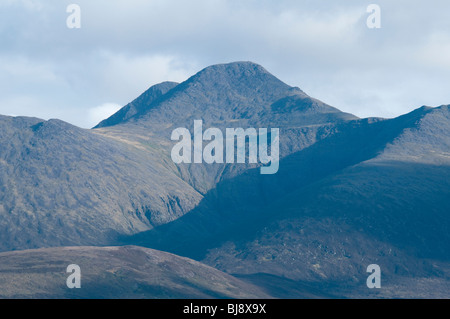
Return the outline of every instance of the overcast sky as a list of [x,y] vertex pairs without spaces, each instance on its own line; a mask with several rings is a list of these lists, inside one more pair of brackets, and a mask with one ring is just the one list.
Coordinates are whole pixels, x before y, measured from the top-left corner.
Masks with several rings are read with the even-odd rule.
[[[340,109],[362,117],[374,116],[391,117],[406,113],[422,105],[437,106],[450,103],[450,0],[424,1],[412,0],[380,1],[342,0],[338,1],[302,0],[85,0],[74,1],[24,0],[0,0],[0,114],[33,116],[45,119],[58,118],[82,127],[89,128],[135,98],[153,84],[168,80],[181,82],[209,65],[243,60],[257,62],[289,85],[300,87],[308,94]],[[81,7],[81,29],[68,29],[66,7],[73,2]],[[366,22],[368,17],[367,6],[374,3],[381,7],[381,29],[368,29]]]

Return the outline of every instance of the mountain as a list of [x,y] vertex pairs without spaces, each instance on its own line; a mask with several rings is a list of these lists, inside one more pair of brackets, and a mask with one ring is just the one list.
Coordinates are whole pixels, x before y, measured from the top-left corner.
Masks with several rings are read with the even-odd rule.
[[[223,131],[227,128],[280,128],[280,156],[283,157],[312,144],[318,139],[332,133],[335,125],[358,118],[350,114],[342,112],[320,101],[310,97],[297,87],[291,87],[278,79],[261,66],[251,62],[235,62],[235,63],[215,65],[206,68],[169,91],[164,95],[148,103],[140,103],[148,106],[132,116],[113,126],[105,126],[104,123],[109,123],[131,107],[128,105],[108,119],[97,125],[96,132],[109,137],[124,136],[145,146],[150,142],[161,146],[158,151],[170,158],[170,152],[174,143],[169,139],[173,130],[180,127],[193,131],[194,120],[202,120],[204,127],[215,127]],[[173,168],[175,173],[202,194],[212,189],[219,181],[238,175],[255,166],[229,165],[225,164],[205,165],[183,164]],[[155,89],[151,88],[143,96],[150,95]]]
[[[179,299],[208,298],[271,298],[258,287],[242,281],[198,262],[166,253],[143,248],[130,246],[131,247],[72,247],[56,248],[0,253],[0,280],[2,287],[0,291],[0,298],[31,299],[64,299],[68,298],[73,299],[160,299],[175,298]],[[75,263],[80,267],[81,277],[81,289],[69,289],[66,285],[66,281],[70,274],[66,272],[68,266]]]
[[147,151],[140,146],[127,141],[111,139],[57,120],[44,121],[39,119],[20,117],[16,118],[0,116],[0,250],[24,249],[68,245],[105,245],[114,241],[117,235],[134,234],[175,219],[193,208],[201,200],[201,195],[172,172],[157,153]]
[[[249,62],[235,62],[235,63],[215,65],[206,68],[179,85],[172,83],[164,83],[152,87],[137,99],[97,125],[96,128],[107,127],[114,125],[125,125],[129,129],[135,126],[151,128],[152,133],[162,135],[166,140],[173,128],[184,127],[188,124],[193,124],[193,120],[202,119],[207,126],[222,128],[234,121],[247,127],[293,127],[342,121],[355,118],[354,116],[340,111],[308,96],[298,88],[289,86],[275,77],[259,65]],[[131,109],[136,114],[132,116],[122,116]],[[120,117],[121,121],[115,121]],[[162,91],[166,94],[161,96]]]
[[203,119],[205,125],[228,127],[275,125],[282,127],[281,157],[312,144],[321,135],[327,135],[334,124],[355,118],[308,96],[299,89],[291,87],[276,78],[260,66],[249,61],[208,67],[181,84],[166,82],[154,86],[92,130],[84,130],[58,120],[45,121],[33,118],[0,117],[0,217],[0,250],[23,249],[70,245],[105,245],[116,242],[117,236],[135,234],[174,220],[195,208],[206,193],[222,180],[237,175],[254,166],[220,164],[214,165],[175,165],[169,156],[173,143],[170,139],[172,129],[178,126],[192,127],[194,119]]
[[315,283],[315,287],[340,296],[355,297],[367,296],[365,267],[373,263],[382,265],[386,288],[381,296],[417,298],[425,290],[434,290],[434,296],[448,298],[450,263],[449,245],[450,179],[450,118],[449,105],[436,108],[423,107],[401,117],[390,120],[372,119],[351,121],[338,126],[338,132],[303,150],[281,160],[279,173],[268,178],[253,170],[217,185],[192,212],[171,223],[131,238],[133,242],[195,258],[224,271],[237,275],[250,276],[259,283],[261,274],[272,274],[271,286],[275,280],[280,285],[287,279],[302,283]]
[[118,235],[130,235],[148,230],[174,220],[195,208],[205,194],[223,180],[240,174],[256,165],[232,165],[226,164],[204,165],[189,164],[175,165],[169,156],[173,143],[170,139],[172,130],[177,127],[192,127],[194,119],[202,119],[205,125],[215,125],[219,127],[268,127],[275,125],[281,128],[281,157],[312,144],[318,139],[331,134],[335,125],[355,118],[308,96],[298,88],[291,87],[276,78],[259,65],[247,61],[208,67],[181,84],[166,82],[153,86],[138,98],[101,123],[93,130],[84,130],[58,120],[45,121],[40,119],[20,117],[0,117],[0,251],[70,245],[107,245],[115,242]]
[[[139,97],[91,130],[84,130],[58,120],[0,117],[0,251],[60,246],[137,245],[194,259],[238,278],[241,284],[255,286],[271,297],[292,298],[315,297],[448,297],[450,278],[450,221],[448,213],[450,209],[450,124],[449,105],[433,108],[424,106],[394,119],[371,118],[363,119],[341,111],[309,96],[299,88],[287,85],[259,65],[249,62],[237,62],[207,67],[182,83],[166,82],[151,87]],[[171,158],[171,132],[177,128],[186,128],[193,133],[194,120],[202,120],[204,128],[279,128],[280,144],[279,171],[272,175],[260,174],[260,164],[203,163],[175,164]],[[374,263],[382,268],[383,290],[369,290],[366,286],[367,266]],[[22,260],[42,253],[40,249]]]

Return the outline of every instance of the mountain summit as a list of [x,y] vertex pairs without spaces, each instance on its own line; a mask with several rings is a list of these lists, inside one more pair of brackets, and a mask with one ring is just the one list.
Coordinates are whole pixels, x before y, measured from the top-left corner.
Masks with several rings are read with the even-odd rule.
[[177,85],[172,82],[159,84],[152,87],[140,97],[120,110],[114,115],[98,124],[96,128],[123,124],[130,125],[162,127],[181,125],[191,122],[195,119],[202,119],[206,124],[220,126],[232,122],[250,126],[292,127],[355,119],[353,115],[347,114],[308,96],[299,88],[289,86],[271,74],[260,65],[250,62],[237,62],[233,63],[214,65],[204,69],[184,82]]

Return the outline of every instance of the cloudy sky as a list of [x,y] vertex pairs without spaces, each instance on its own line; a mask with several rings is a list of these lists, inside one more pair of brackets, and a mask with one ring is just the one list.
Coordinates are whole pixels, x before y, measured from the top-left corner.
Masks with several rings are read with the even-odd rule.
[[[183,81],[203,68],[213,64],[245,60],[258,63],[286,83],[302,88],[306,93],[340,109],[362,117],[374,116],[394,117],[424,105],[437,106],[450,103],[450,0],[425,1],[411,0],[341,0],[337,1],[307,0],[75,0],[68,1],[28,0],[0,0],[0,115],[33,116],[45,119],[58,118],[82,127],[89,128],[135,98],[153,84],[168,80]],[[81,29],[69,29],[65,23],[69,14],[65,9],[73,2],[81,7]],[[368,17],[367,8],[373,2],[381,7],[381,29],[368,29],[366,22]]]

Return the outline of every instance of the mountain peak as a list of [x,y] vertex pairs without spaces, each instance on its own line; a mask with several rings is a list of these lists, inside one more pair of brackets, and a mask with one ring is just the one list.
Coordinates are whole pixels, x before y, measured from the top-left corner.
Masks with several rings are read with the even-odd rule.
[[248,126],[260,126],[297,127],[301,125],[311,125],[355,119],[356,117],[342,112],[320,101],[310,97],[297,87],[292,87],[277,78],[260,65],[249,61],[242,61],[213,65],[205,68],[179,85],[172,82],[164,86],[164,90],[157,90],[153,87],[108,119],[100,123],[96,128],[124,123],[141,128],[147,127],[158,134],[166,134],[165,129],[175,126],[189,126],[193,119],[203,119],[205,125],[225,125],[230,123]]
[[257,88],[265,84],[270,86],[272,90],[277,89],[287,90],[291,87],[277,78],[260,65],[249,61],[241,61],[239,62],[235,62],[223,64],[218,64],[207,67],[202,70],[195,75],[188,79],[187,83],[199,83],[206,82],[210,84],[221,84],[228,85],[231,87],[243,87],[248,86]]
[[249,75],[258,75],[266,74],[271,75],[265,68],[258,64],[253,62],[247,61],[239,61],[235,62],[219,64],[216,64],[205,68],[198,73],[211,73],[215,72],[235,74],[236,75],[240,74]]

